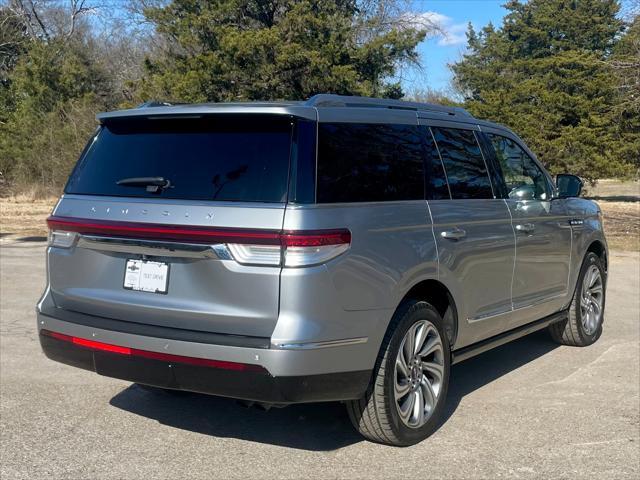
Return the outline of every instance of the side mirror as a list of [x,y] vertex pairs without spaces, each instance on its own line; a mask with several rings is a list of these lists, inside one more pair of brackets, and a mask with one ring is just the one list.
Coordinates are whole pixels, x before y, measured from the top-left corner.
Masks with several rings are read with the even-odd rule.
[[569,174],[560,174],[556,176],[556,184],[559,198],[564,198],[579,197],[582,190],[584,184],[582,180],[577,176]]

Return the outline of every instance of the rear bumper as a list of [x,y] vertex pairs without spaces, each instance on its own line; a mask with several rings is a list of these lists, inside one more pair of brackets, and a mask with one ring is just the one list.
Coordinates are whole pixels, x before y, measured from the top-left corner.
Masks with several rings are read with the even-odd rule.
[[[96,372],[101,375],[158,387],[197,392],[266,403],[281,404],[358,399],[363,396],[371,378],[371,369],[344,371],[337,368],[336,360],[357,354],[362,345],[351,345],[313,350],[295,351],[215,345],[166,339],[98,329],[62,320],[37,311],[40,342],[45,355],[54,361]],[[95,349],[43,334],[43,330],[68,336],[148,353],[147,357]],[[208,366],[155,358],[164,356],[184,356],[213,363],[221,363],[222,367]],[[228,369],[223,366],[229,362],[250,367],[245,369]],[[346,365],[358,362],[342,362]]]

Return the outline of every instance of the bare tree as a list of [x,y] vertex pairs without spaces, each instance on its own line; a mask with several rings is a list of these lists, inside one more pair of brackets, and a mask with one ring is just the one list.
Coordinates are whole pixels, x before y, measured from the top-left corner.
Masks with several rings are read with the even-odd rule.
[[96,0],[10,0],[7,9],[23,21],[30,36],[34,39],[42,39],[48,42],[53,38],[69,38],[73,36],[81,18],[97,13],[101,6]]

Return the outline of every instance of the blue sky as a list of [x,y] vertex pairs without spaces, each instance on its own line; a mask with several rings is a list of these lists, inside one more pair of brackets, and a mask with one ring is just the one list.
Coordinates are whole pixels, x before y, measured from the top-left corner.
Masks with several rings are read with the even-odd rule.
[[[429,38],[420,44],[418,49],[421,56],[422,70],[410,69],[401,73],[403,87],[406,93],[410,93],[415,90],[428,88],[446,91],[450,88],[451,72],[446,65],[459,59],[466,46],[466,38],[465,34],[469,21],[477,31],[492,21],[497,28],[501,25],[504,16],[507,12],[502,6],[506,0],[411,0],[411,9],[415,15],[422,15],[426,18],[439,24],[445,34]],[[622,15],[633,4],[628,0],[622,0]]]
[[413,0],[411,9],[417,14],[423,15],[430,20],[440,25],[444,33],[428,39],[420,44],[418,49],[421,56],[421,61],[424,67],[422,71],[411,69],[402,73],[404,90],[409,94],[412,90],[429,88],[446,91],[449,87],[451,76],[447,64],[458,59],[466,47],[466,37],[465,33],[469,22],[478,30],[491,21],[498,27],[507,11],[501,7],[505,0]]

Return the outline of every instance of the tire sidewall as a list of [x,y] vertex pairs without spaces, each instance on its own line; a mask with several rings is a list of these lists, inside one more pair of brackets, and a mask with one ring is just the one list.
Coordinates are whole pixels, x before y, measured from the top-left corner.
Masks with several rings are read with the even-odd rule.
[[[410,305],[400,320],[389,344],[385,369],[387,373],[384,380],[385,401],[393,431],[402,445],[412,445],[425,439],[439,426],[445,407],[450,374],[450,345],[444,330],[442,319],[436,310],[429,304],[425,302],[417,302]],[[397,410],[394,394],[395,372],[395,362],[402,341],[409,328],[420,320],[428,320],[436,327],[442,340],[444,352],[444,362],[443,385],[433,413],[427,422],[420,428],[410,428],[403,423]]]
[[[588,345],[593,343],[598,340],[602,333],[604,320],[604,315],[606,300],[606,275],[600,259],[596,254],[589,252],[585,257],[581,269],[573,301],[571,314],[575,317],[574,320],[579,334],[584,343]],[[602,309],[601,318],[598,327],[594,333],[590,335],[585,332],[582,322],[582,317],[580,305],[580,300],[582,293],[583,284],[586,273],[593,264],[597,267],[601,275],[603,286]]]

